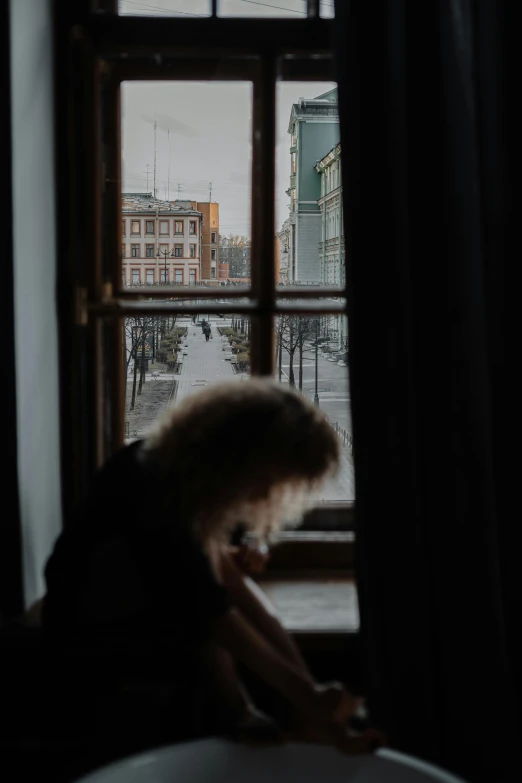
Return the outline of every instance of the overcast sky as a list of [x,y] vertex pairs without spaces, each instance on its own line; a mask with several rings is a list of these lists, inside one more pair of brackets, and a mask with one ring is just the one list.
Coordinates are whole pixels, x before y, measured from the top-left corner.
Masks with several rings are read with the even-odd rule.
[[[154,136],[154,120],[157,124],[156,139],[156,185],[158,198],[180,198],[209,201],[209,183],[212,182],[212,200],[220,203],[220,230],[222,234],[250,235],[250,208],[252,87],[250,83],[212,82],[126,82],[122,90],[122,171],[124,192],[144,192],[153,190]],[[280,226],[288,216],[289,197],[284,193],[289,186],[290,164],[288,125],[291,107],[300,97],[311,98],[332,88],[334,84],[286,82],[278,85],[277,96],[276,203],[276,228]],[[293,16],[305,6],[303,0],[266,0],[266,4],[250,0],[221,0],[221,15],[250,16]],[[205,14],[209,3],[205,0],[120,0],[120,13],[154,15],[176,11],[194,14]],[[324,12],[331,13],[333,0],[329,0]]]

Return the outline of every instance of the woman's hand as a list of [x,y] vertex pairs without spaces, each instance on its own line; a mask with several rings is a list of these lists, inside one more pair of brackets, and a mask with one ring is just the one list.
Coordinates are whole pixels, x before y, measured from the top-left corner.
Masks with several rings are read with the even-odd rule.
[[246,544],[242,544],[237,547],[230,547],[229,551],[235,563],[242,572],[248,575],[259,575],[264,571],[270,556],[267,545],[250,546]]
[[318,722],[334,724],[346,725],[347,721],[353,716],[362,702],[362,699],[351,694],[338,682],[323,683],[314,685],[316,707],[314,711]]

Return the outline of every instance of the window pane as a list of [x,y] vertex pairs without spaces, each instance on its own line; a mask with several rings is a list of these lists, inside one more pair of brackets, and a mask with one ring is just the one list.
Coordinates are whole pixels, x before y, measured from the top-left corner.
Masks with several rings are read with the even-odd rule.
[[[135,229],[134,236],[143,236],[144,244],[134,258],[152,258],[144,243],[154,243],[155,280],[160,281],[159,270],[166,260],[155,256],[159,240],[171,235],[174,241],[166,261],[170,280],[174,279],[174,259],[183,260],[183,285],[212,286],[249,282],[252,84],[248,82],[210,82],[123,82],[122,87],[122,219],[127,221],[127,233]],[[221,239],[227,245],[241,248],[238,254],[234,251],[220,260]],[[130,281],[130,269],[123,259],[125,281]],[[156,147],[156,171],[152,164]]]
[[306,19],[306,0],[260,0],[259,2],[252,0],[218,0],[218,15],[223,17],[227,16],[238,17],[282,17],[296,19]]
[[323,287],[343,287],[345,280],[345,257],[342,209],[341,160],[337,91],[335,83],[279,82],[277,90],[276,212],[276,229],[277,233],[276,256],[277,280],[280,287],[287,284]]
[[[126,442],[147,435],[160,415],[167,409],[208,385],[227,380],[241,381],[250,374],[250,326],[248,318],[207,315],[192,315],[188,313],[178,317],[150,316],[141,316],[125,319],[126,371],[125,408],[125,432]],[[203,330],[204,322],[209,323],[211,335],[207,338]]]
[[327,481],[317,498],[318,503],[341,505],[355,501],[355,490],[351,435],[352,431],[348,371],[347,318],[343,315],[326,315],[308,316],[283,316],[276,319],[275,335],[276,355],[276,376],[277,380],[294,388],[319,407],[337,434],[341,448],[341,463],[337,477]]
[[210,0],[180,0],[142,0],[119,0],[118,5],[118,11],[120,15],[171,16],[193,17],[210,16]]
[[320,10],[320,16],[323,18],[331,18],[335,17],[335,7],[334,0],[319,0]]

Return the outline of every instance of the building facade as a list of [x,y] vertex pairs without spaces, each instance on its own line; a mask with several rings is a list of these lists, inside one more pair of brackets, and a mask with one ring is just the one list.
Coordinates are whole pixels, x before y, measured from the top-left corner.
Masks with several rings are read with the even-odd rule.
[[201,213],[203,217],[203,224],[201,238],[201,278],[202,282],[212,285],[218,284],[220,277],[220,271],[222,276],[223,270],[220,270],[219,257],[219,204],[215,202],[199,202],[195,201],[187,202],[181,202],[177,201],[176,204],[185,203],[189,204],[191,208]]
[[[321,281],[322,285],[332,287],[345,285],[345,245],[342,199],[341,160],[341,146],[339,142],[316,164],[315,169],[320,178],[320,196],[318,203],[321,216],[321,237],[318,247]],[[345,315],[329,316],[327,327],[329,334],[336,343],[340,351],[346,347],[348,332],[348,325]]]
[[279,272],[277,280],[278,284],[285,285],[289,283],[289,272],[291,252],[290,249],[292,237],[292,231],[290,219],[289,217],[284,223],[277,235],[279,243]]
[[290,197],[288,227],[289,233],[288,256],[288,282],[293,283],[319,284],[321,280],[321,267],[317,249],[321,240],[321,214],[318,202],[321,197],[320,176],[316,169],[316,163],[323,158],[325,150],[332,149],[339,141],[339,119],[337,97],[337,90],[334,89],[313,99],[300,98],[299,102],[292,106],[288,130],[291,137],[290,158],[290,186],[287,193]]
[[164,284],[189,286],[198,284],[202,281],[201,252],[203,215],[187,201],[188,206],[154,198],[151,193],[125,193],[122,198],[122,276],[124,285],[157,285]]

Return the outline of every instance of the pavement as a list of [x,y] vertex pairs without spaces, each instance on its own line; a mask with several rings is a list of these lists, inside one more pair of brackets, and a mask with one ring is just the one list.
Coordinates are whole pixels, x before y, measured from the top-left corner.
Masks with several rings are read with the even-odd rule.
[[[222,339],[217,330],[217,326],[230,326],[230,320],[209,316],[213,339],[206,341],[200,324],[193,324],[190,317],[177,319],[176,326],[187,326],[188,330],[183,358],[183,366],[179,375],[163,373],[153,379],[154,365],[147,374],[141,404],[148,413],[139,426],[139,437],[145,436],[154,423],[155,418],[167,408],[177,404],[206,386],[226,380],[242,381],[248,376],[234,373],[230,361],[225,360]],[[318,363],[320,405],[330,422],[338,421],[341,426],[351,431],[349,415],[347,368],[340,368],[321,357]],[[355,497],[353,458],[348,447],[343,447],[341,442],[341,463],[338,476],[326,482],[315,503],[330,503],[353,501]],[[315,362],[305,359],[303,392],[313,400]],[[152,396],[157,396],[158,402],[154,415]],[[286,371],[283,355],[283,382],[287,382]]]

